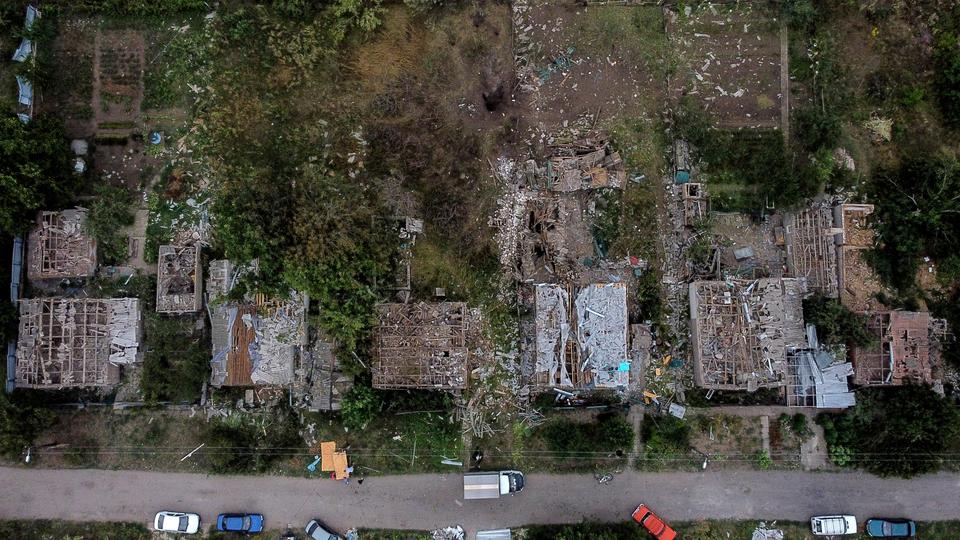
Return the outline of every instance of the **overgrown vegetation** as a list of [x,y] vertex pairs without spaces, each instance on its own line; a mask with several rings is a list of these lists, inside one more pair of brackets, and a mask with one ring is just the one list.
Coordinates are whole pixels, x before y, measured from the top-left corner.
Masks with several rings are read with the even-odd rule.
[[133,225],[134,221],[134,215],[132,211],[133,196],[126,188],[107,184],[100,184],[95,189],[96,199],[90,206],[86,226],[89,232],[97,241],[97,253],[102,262],[107,265],[118,265],[127,260],[129,238],[121,232],[123,228]]
[[803,314],[805,323],[814,325],[817,329],[817,337],[823,344],[831,345],[868,346],[874,339],[866,329],[867,317],[861,314],[854,313],[840,303],[837,299],[820,296],[814,296],[803,300]]
[[825,180],[805,153],[792,151],[785,146],[782,134],[772,131],[728,131],[714,128],[707,114],[689,96],[681,101],[679,111],[674,117],[673,130],[677,136],[686,140],[692,145],[701,164],[704,179],[710,187],[713,204],[721,211],[738,211],[755,215],[763,213],[768,209],[793,206],[816,194]]
[[199,399],[203,382],[209,377],[210,368],[209,357],[209,347],[195,334],[193,322],[152,313],[145,317],[145,334],[150,345],[145,352],[140,380],[140,386],[144,401],[153,402],[163,401],[182,402],[193,402]]
[[93,538],[100,540],[149,540],[155,536],[141,523],[123,522],[76,522],[53,520],[0,520],[0,537],[12,539],[17,538],[28,538],[36,540],[75,540]]
[[40,408],[29,402],[19,398],[24,396],[18,394],[10,395],[3,393],[0,397],[0,454],[8,458],[18,458],[34,441],[43,431],[54,424],[54,414],[46,409]]
[[281,459],[288,458],[305,449],[305,444],[299,433],[299,420],[295,412],[284,406],[274,408],[272,412],[254,416],[236,414],[210,422],[204,433],[205,451],[203,455],[212,472],[235,474],[250,472],[266,472]]
[[668,415],[645,418],[642,427],[641,439],[643,447],[643,454],[640,465],[644,468],[661,469],[686,458],[690,451],[690,444],[691,428],[689,423]]
[[554,418],[548,422],[541,428],[551,450],[566,456],[580,456],[587,457],[597,453],[628,452],[632,449],[634,434],[633,427],[622,414],[605,413],[598,416],[595,422],[584,423],[572,421],[561,417]]
[[821,414],[816,421],[823,427],[831,459],[838,465],[862,468],[877,475],[909,477],[937,471],[950,461],[960,433],[960,414],[952,403],[925,386],[908,385],[903,387],[871,388],[859,393],[856,406],[839,415]]
[[[651,536],[635,522],[609,523],[583,522],[585,523],[562,525],[539,525],[526,527],[526,540],[648,540]],[[670,520],[668,516],[660,515],[678,532],[678,537],[687,540],[713,540],[750,539],[759,522],[755,520],[734,521],[730,520],[707,520],[680,522]],[[944,521],[942,522],[918,522],[918,536],[930,540],[953,540],[960,532],[960,521]],[[810,530],[810,522],[797,522],[776,520],[774,524],[767,520],[768,527],[783,530],[785,538],[791,540],[817,540]],[[865,533],[848,537],[852,540],[865,540],[869,537]]]

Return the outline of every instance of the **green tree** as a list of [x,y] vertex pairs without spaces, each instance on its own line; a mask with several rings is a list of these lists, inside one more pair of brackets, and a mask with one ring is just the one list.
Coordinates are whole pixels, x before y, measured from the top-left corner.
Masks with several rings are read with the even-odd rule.
[[80,184],[80,177],[73,174],[70,159],[71,152],[61,124],[42,116],[25,125],[12,115],[5,115],[0,120],[0,202],[0,233],[15,234],[24,231],[34,219],[36,210],[61,207],[71,201]]
[[942,466],[946,453],[955,447],[960,430],[960,413],[952,403],[926,386],[908,385],[903,387],[883,388],[871,388],[859,393],[856,406],[846,411],[835,421],[827,440],[831,447],[831,457],[847,460],[847,454],[838,449],[846,447],[852,450],[852,463],[878,475],[909,477],[937,471]]
[[869,195],[875,206],[874,227],[878,234],[879,249],[876,255],[875,265],[883,278],[899,289],[906,290],[913,285],[916,269],[923,255],[931,256],[935,261],[944,260],[955,254],[960,240],[960,167],[955,160],[944,156],[921,156],[908,159],[899,168],[879,170],[870,183]]
[[345,426],[355,430],[362,429],[374,418],[380,409],[381,403],[380,397],[371,387],[364,384],[356,383],[344,396],[341,403],[341,416]]
[[871,343],[874,339],[867,330],[867,317],[853,312],[841,304],[837,299],[820,296],[814,296],[803,301],[803,312],[805,323],[814,325],[817,329],[818,339],[823,343],[829,345],[842,345],[865,346]]
[[10,458],[18,458],[25,449],[33,443],[37,436],[54,424],[55,416],[51,411],[33,406],[25,403],[14,403],[6,393],[0,393],[0,454]]

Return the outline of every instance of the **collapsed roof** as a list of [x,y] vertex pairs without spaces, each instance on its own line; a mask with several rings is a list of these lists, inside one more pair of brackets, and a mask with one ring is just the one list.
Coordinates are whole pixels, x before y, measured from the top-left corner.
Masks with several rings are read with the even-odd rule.
[[210,262],[210,275],[207,281],[208,309],[211,322],[212,346],[213,350],[211,384],[216,387],[227,386],[266,386],[287,385],[293,383],[298,360],[307,340],[306,314],[309,301],[305,294],[293,291],[287,299],[268,299],[262,295],[240,301],[223,301],[222,297],[229,293],[242,274],[256,269],[256,264],[238,268],[225,259]]
[[791,278],[778,279],[699,281],[690,284],[689,294],[695,383],[703,388],[723,390],[743,390],[754,391],[759,388],[781,387],[785,385],[786,353],[789,347],[806,347],[806,341],[802,315],[802,299],[805,293],[803,281]]
[[405,388],[451,390],[464,389],[466,385],[468,350],[466,346],[466,326],[467,312],[465,303],[455,302],[425,303],[420,302],[412,304],[387,303],[376,306],[378,322],[375,332],[373,387],[384,389],[401,389]]
[[829,205],[816,203],[812,207],[795,213],[785,213],[784,218],[784,234],[788,268],[791,276],[806,279],[808,291],[835,299],[838,295],[838,279],[834,221],[833,213]]
[[20,301],[20,322],[15,375],[17,387],[52,388],[110,386],[119,382],[119,366],[139,361],[141,321],[139,300],[134,298],[95,299],[91,298],[34,298]]
[[556,284],[539,284],[535,286],[536,332],[536,346],[533,370],[533,385],[543,388],[615,388],[627,386],[629,371],[627,351],[627,328],[626,287],[624,283],[591,284],[579,290],[572,305],[570,299],[572,290]]
[[931,346],[930,336],[932,319],[928,312],[890,311],[870,314],[868,319],[867,328],[874,339],[869,345],[855,348],[852,357],[855,370],[854,383],[861,385],[901,385],[908,382],[921,383],[932,383],[934,379],[933,369],[940,359],[936,348]]
[[75,208],[56,212],[42,212],[38,213],[37,225],[30,233],[28,239],[28,279],[35,280],[89,277],[94,275],[96,268],[96,242],[86,231],[87,210],[83,208]]

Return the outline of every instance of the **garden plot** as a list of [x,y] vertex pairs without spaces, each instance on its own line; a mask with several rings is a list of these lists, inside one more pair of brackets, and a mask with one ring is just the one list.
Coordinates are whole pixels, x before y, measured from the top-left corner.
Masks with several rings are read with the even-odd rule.
[[781,128],[781,108],[784,104],[781,83],[781,47],[779,31],[767,13],[752,4],[740,4],[725,6],[703,3],[695,7],[687,6],[680,13],[669,11],[667,27],[670,40],[682,62],[670,84],[670,95],[677,99],[686,95],[692,96],[701,102],[723,128]]
[[621,6],[584,7],[531,0],[515,3],[514,9],[519,85],[528,97],[528,124],[534,130],[549,133],[582,116],[590,114],[606,118],[621,116],[640,116],[644,113],[658,110],[665,93],[661,88],[663,57],[666,47],[661,8],[657,7]]
[[96,21],[92,19],[76,18],[64,20],[59,26],[57,36],[53,41],[51,58],[56,68],[50,70],[52,80],[41,89],[46,99],[40,105],[42,111],[54,112],[63,118],[67,136],[74,138],[83,138],[90,137],[94,131],[92,100],[93,94],[93,67],[95,51]]

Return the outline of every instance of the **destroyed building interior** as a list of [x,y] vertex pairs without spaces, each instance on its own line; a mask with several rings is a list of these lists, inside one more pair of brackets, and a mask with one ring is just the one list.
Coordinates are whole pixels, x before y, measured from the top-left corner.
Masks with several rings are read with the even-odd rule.
[[[211,339],[213,351],[211,383],[214,387],[229,386],[266,386],[287,385],[293,382],[302,351],[307,344],[306,314],[309,300],[301,293],[292,291],[286,299],[270,299],[261,294],[239,301],[215,301],[207,307],[211,323]],[[229,292],[242,270],[225,261],[212,261],[207,286],[208,294],[216,298]]]
[[622,283],[588,285],[574,292],[570,288],[554,284],[539,284],[535,286],[536,317],[535,321],[536,341],[531,383],[539,389],[559,388],[574,389],[626,388],[629,377],[629,363],[627,353],[627,324],[626,286]]
[[97,263],[96,241],[84,230],[88,211],[82,207],[55,212],[40,212],[35,228],[30,232],[28,240],[28,278],[32,281],[68,278],[89,277],[94,275]]
[[16,354],[16,383],[18,387],[35,388],[53,388],[111,386],[119,382],[120,366],[132,364],[139,361],[141,320],[139,300],[134,298],[93,299],[89,298],[34,298],[20,301],[19,337]]
[[931,318],[928,312],[913,312],[889,311],[870,314],[867,327],[873,339],[869,345],[855,348],[852,355],[855,367],[854,382],[860,385],[900,385],[908,382],[919,383],[933,383],[933,366],[937,360],[935,350],[931,348],[930,338]]
[[159,247],[156,311],[162,313],[180,314],[200,311],[202,303],[202,297],[200,289],[201,277],[201,266],[199,246],[178,246],[164,245]]
[[759,388],[785,386],[786,348],[806,345],[802,314],[803,282],[793,278],[753,280],[700,281],[690,284],[689,296],[691,319],[691,335],[695,380],[698,385],[707,389],[753,391]]
[[415,389],[460,390],[466,388],[468,350],[466,346],[467,305],[461,302],[419,302],[410,304],[388,303],[376,305],[377,322],[374,334],[374,344],[373,387],[383,389]]

